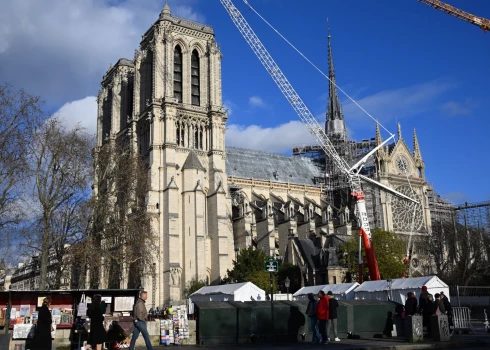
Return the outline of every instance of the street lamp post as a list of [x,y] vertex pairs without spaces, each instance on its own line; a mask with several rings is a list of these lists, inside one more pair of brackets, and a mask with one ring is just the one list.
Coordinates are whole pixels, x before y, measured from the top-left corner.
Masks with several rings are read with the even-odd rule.
[[289,294],[290,280],[287,276],[284,282],[285,286],[287,290],[287,300],[289,300]]

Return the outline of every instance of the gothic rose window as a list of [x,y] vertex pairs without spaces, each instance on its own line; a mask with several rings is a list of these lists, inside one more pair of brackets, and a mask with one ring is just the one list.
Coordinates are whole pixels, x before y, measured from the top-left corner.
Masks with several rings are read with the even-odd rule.
[[191,89],[192,105],[195,105],[199,106],[200,104],[200,87],[199,56],[197,50],[193,50],[191,58]]
[[418,201],[418,203],[412,202],[394,195],[391,195],[391,204],[393,223],[393,229],[396,231],[411,231],[412,219],[414,222],[413,230],[418,231],[423,225],[424,221],[423,217],[422,202],[420,197],[408,186],[403,185],[396,188],[397,191],[409,197]]
[[181,46],[176,46],[174,52],[174,78],[173,76],[174,84],[174,97],[177,98],[178,102],[182,104],[182,51],[180,47]]

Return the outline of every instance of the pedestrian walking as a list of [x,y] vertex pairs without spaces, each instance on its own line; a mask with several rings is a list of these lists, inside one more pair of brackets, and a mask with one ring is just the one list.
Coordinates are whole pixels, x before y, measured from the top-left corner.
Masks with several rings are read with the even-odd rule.
[[326,334],[326,328],[327,322],[329,318],[329,299],[321,289],[318,294],[319,300],[317,308],[318,327],[322,338],[322,344],[328,344],[328,338]]
[[43,350],[52,348],[52,341],[51,332],[53,331],[52,322],[52,316],[49,308],[52,300],[50,296],[44,298],[41,306],[38,311],[38,319],[37,321],[33,344],[35,349]]
[[147,297],[147,291],[141,291],[138,299],[134,306],[133,312],[134,324],[134,328],[130,344],[130,350],[134,350],[135,344],[137,339],[141,333],[144,339],[146,346],[148,350],[153,350],[152,346],[148,332],[146,323],[148,319],[148,315],[147,310],[145,304]]
[[104,314],[102,308],[101,295],[98,294],[93,296],[92,302],[88,310],[87,314],[90,318],[90,326],[89,343],[92,345],[86,345],[81,347],[81,350],[86,350],[91,349],[102,350],[102,344],[107,341],[107,336],[106,331],[103,324],[104,318]]
[[341,341],[338,337],[337,328],[337,310],[339,306],[338,302],[335,298],[332,292],[333,291],[329,291],[328,290],[327,295],[329,299],[329,313],[327,323],[327,340],[330,341],[330,337],[329,336],[332,325],[333,325],[334,339],[336,341]]
[[312,338],[312,343],[316,344],[317,343],[321,343],[322,339],[320,334],[317,328],[318,319],[317,316],[317,309],[318,303],[315,299],[313,294],[309,292],[308,296],[309,302],[305,313],[309,317],[310,321],[310,327],[312,331],[313,335]]

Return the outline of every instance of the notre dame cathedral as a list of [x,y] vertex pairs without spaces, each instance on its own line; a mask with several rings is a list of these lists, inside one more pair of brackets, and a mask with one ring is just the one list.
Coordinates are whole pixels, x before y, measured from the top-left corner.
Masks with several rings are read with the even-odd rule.
[[[242,149],[224,146],[227,114],[222,102],[221,55],[212,27],[173,16],[167,4],[157,20],[144,35],[133,59],[121,59],[104,75],[98,97],[97,142],[100,148],[109,139],[125,139],[148,161],[150,188],[146,198],[148,211],[154,214],[153,228],[159,239],[159,252],[155,275],[144,279],[144,287],[149,293],[149,303],[156,306],[183,299],[184,288],[193,279],[205,280],[212,284],[221,282],[239,250],[252,246],[263,250],[268,254],[300,266],[306,284],[342,283],[346,272],[337,262],[337,248],[345,239],[358,234],[357,222],[351,201],[343,195],[328,193],[329,166],[324,156],[308,156],[316,147],[293,149],[293,155],[275,154],[262,150]],[[413,136],[413,153],[398,129],[398,141],[380,149],[364,170],[367,175],[419,200],[423,204],[415,209],[415,234],[422,235],[430,232],[429,187],[425,179],[424,164],[415,132]],[[413,210],[407,203],[366,185],[365,190],[371,225],[405,235],[410,234]],[[378,128],[375,137],[358,142],[348,141],[344,118],[335,85],[330,84],[326,131],[340,149],[349,150],[344,156],[355,160],[382,142]],[[329,68],[331,80],[336,81],[329,38]]]

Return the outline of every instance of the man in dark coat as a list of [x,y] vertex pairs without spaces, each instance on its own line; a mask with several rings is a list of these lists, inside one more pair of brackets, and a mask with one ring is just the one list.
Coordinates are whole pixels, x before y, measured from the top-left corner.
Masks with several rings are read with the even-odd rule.
[[339,306],[338,302],[335,298],[332,292],[333,291],[329,291],[328,290],[327,295],[329,299],[329,317],[327,323],[327,340],[330,341],[329,335],[332,324],[333,324],[334,338],[335,341],[340,341],[337,334],[337,310]]
[[321,343],[322,338],[317,328],[317,320],[318,322],[316,311],[317,313],[317,309],[318,303],[315,299],[313,294],[309,292],[308,296],[309,302],[305,313],[310,319],[310,327],[312,331],[313,335],[312,340],[313,343]]
[[422,293],[420,294],[419,301],[419,311],[422,315],[423,314],[423,310],[428,301],[428,296],[429,294],[426,286],[423,286],[422,289]]
[[430,320],[431,316],[435,313],[435,306],[432,294],[428,294],[427,300],[423,308],[424,309],[420,308],[423,318],[423,325],[427,328],[428,336],[431,337],[432,335],[431,324]]
[[410,316],[412,316],[416,314],[417,312],[417,300],[413,292],[408,292],[407,295],[407,299],[405,305],[405,312],[406,316],[412,315]]
[[451,304],[449,300],[445,295],[443,291],[440,292],[441,299],[443,303],[446,313],[447,317],[448,315],[448,320],[450,328],[454,326],[452,318],[452,308]]

